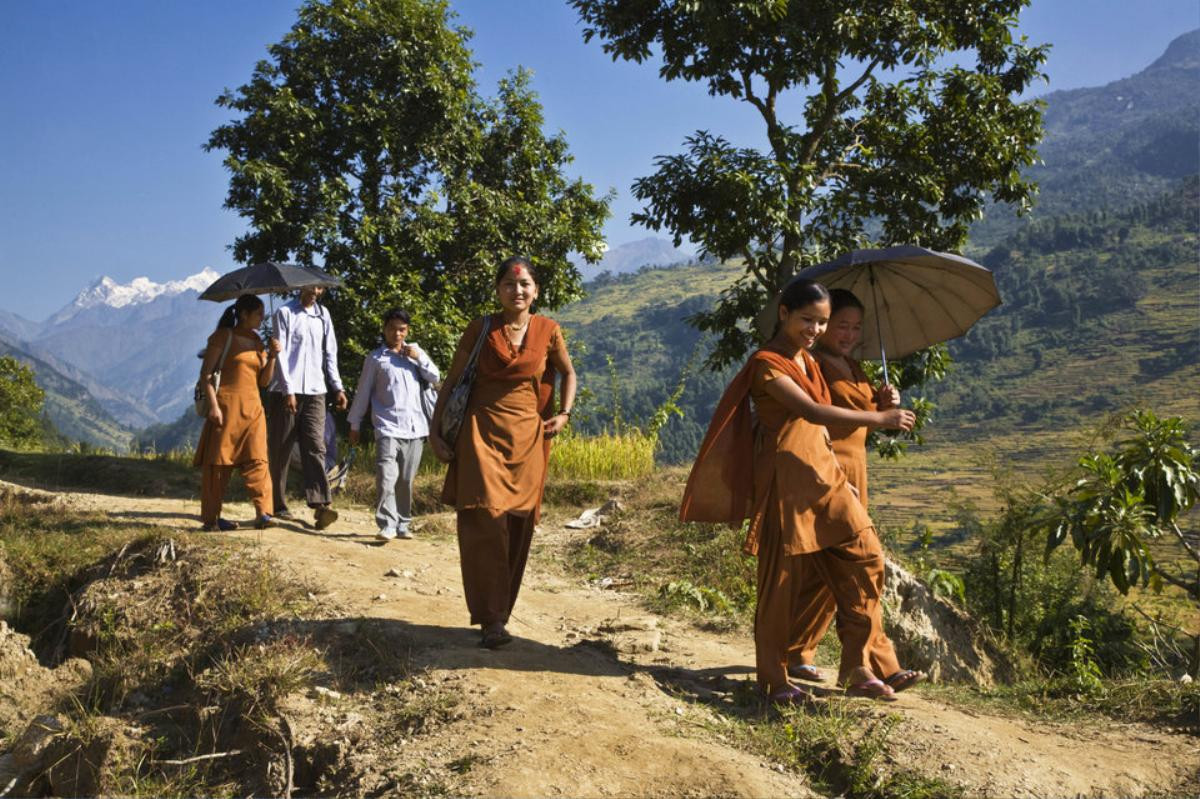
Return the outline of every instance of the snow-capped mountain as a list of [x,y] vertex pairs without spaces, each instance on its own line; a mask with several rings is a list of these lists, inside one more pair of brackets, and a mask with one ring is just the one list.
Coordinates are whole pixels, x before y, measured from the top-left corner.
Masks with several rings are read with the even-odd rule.
[[90,387],[92,396],[111,416],[134,428],[157,422],[174,422],[189,402],[200,364],[195,356],[213,330],[225,305],[197,301],[198,295],[221,274],[209,267],[187,278],[159,283],[143,276],[124,284],[103,276],[79,292],[74,300],[43,322],[32,322],[10,313],[0,312],[0,333],[21,343],[22,350],[66,373],[77,369],[73,379]]
[[220,273],[209,267],[200,272],[180,280],[157,283],[146,277],[137,277],[127,284],[121,284],[105,275],[80,292],[74,300],[47,320],[46,325],[60,324],[85,309],[101,306],[117,308],[148,303],[162,297],[172,297],[189,291],[202,292],[219,277]]

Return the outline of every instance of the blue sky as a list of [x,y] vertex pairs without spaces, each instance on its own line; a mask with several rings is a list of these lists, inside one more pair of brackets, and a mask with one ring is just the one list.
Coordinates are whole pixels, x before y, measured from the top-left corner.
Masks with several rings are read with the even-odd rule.
[[[222,208],[227,180],[219,155],[201,149],[210,131],[228,118],[212,101],[224,88],[243,84],[269,44],[278,40],[293,23],[296,0],[124,0],[11,2],[5,3],[0,40],[0,269],[6,280],[0,307],[39,321],[71,300],[82,287],[103,274],[125,283],[141,274],[160,282],[190,275],[209,265],[222,272],[235,267],[226,248],[243,228],[240,218]],[[656,64],[613,63],[595,42],[584,46],[575,12],[557,0],[451,0],[462,24],[472,29],[480,86],[487,94],[506,71],[520,64],[533,70],[549,128],[564,130],[576,159],[573,170],[602,191],[613,188],[619,193],[605,235],[615,245],[650,234],[627,223],[636,206],[627,192],[632,179],[650,173],[655,155],[677,152],[685,135],[703,127],[749,145],[762,139],[754,113],[734,101],[709,98],[701,86],[659,81]],[[1200,25],[1197,0],[1036,0],[1022,18],[1021,29],[1034,41],[1054,44],[1047,68],[1051,83],[1036,93],[1103,84],[1145,68],[1178,35]]]

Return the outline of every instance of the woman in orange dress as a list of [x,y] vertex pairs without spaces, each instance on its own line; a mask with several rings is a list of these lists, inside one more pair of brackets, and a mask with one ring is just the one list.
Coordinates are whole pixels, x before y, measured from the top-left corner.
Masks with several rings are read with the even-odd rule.
[[[818,341],[814,352],[834,405],[851,410],[869,412],[897,408],[900,404],[900,393],[890,384],[875,388],[852,353],[861,341],[864,306],[853,293],[844,289],[832,289],[831,294],[831,313],[828,328]],[[832,593],[823,586],[811,596],[811,603],[801,610],[798,626],[801,636],[792,646],[789,676],[820,682],[824,677],[814,664],[815,649],[835,617],[836,608]],[[835,455],[864,508],[868,509],[868,491],[866,441],[871,426],[866,424],[832,423],[827,425]],[[871,665],[887,685],[901,692],[926,678],[923,672],[906,669],[883,671],[888,665],[885,652],[883,658],[871,657]],[[815,573],[801,578],[820,582]]]
[[[471,321],[460,340],[431,422],[430,446],[438,458],[449,463],[441,501],[455,506],[464,591],[472,625],[481,625],[481,647],[496,648],[512,641],[506,627],[520,588],[534,528],[540,512],[549,455],[548,439],[562,430],[568,422],[576,391],[575,373],[559,325],[531,309],[539,294],[536,273],[528,259],[511,257],[500,265],[495,281],[501,312],[488,317],[488,330],[479,352],[467,410],[455,442],[450,446],[441,436],[441,419],[446,402],[469,362],[471,353],[484,328],[484,318]],[[563,375],[561,408],[553,412],[553,375]]]
[[[850,694],[892,700],[895,692],[876,677],[869,654],[891,652],[891,645],[883,631],[880,600],[883,555],[870,520],[835,459],[824,425],[842,422],[910,430],[915,418],[909,410],[851,411],[830,405],[829,390],[809,350],[830,322],[829,292],[813,281],[794,279],[782,291],[777,329],[772,339],[752,356],[722,396],[688,480],[679,514],[684,521],[724,522],[737,525],[749,518],[745,551],[758,557],[755,627],[756,668],[759,684],[773,703],[808,701],[811,694],[790,682],[787,669],[789,650],[800,634],[795,623],[817,587],[826,586],[834,597],[843,654],[838,680]],[[815,572],[819,581],[800,579]]]
[[[209,410],[194,457],[194,465],[201,468],[201,519],[205,531],[228,531],[238,528],[237,524],[220,517],[223,498],[234,466],[240,467],[248,493],[257,511],[255,526],[260,529],[271,525],[272,491],[268,466],[265,416],[259,392],[271,379],[280,345],[274,338],[266,349],[257,332],[263,318],[263,301],[254,295],[243,295],[224,312],[214,333],[209,337],[201,369],[201,383],[207,393]],[[218,369],[221,377],[219,389],[214,390],[210,377]]]

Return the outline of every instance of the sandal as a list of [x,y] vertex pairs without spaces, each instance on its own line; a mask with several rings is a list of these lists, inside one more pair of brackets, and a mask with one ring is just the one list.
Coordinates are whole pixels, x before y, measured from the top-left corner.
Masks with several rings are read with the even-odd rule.
[[812,682],[824,682],[824,675],[814,665],[808,664],[796,664],[788,667],[787,672],[789,677]]
[[894,690],[882,681],[878,679],[869,679],[858,684],[847,686],[845,690],[846,695],[852,697],[867,698],[887,702],[897,701]]
[[884,682],[896,692],[903,691],[927,679],[927,675],[924,672],[904,669],[884,679]]
[[496,649],[512,642],[513,638],[507,631],[504,625],[496,625],[484,629],[480,643],[481,648]]
[[218,518],[216,524],[206,524],[202,526],[202,531],[207,532],[230,532],[239,528],[239,524],[222,518]]
[[785,688],[775,692],[769,695],[768,699],[771,704],[779,706],[815,705],[815,697],[806,689],[794,685],[790,685]]

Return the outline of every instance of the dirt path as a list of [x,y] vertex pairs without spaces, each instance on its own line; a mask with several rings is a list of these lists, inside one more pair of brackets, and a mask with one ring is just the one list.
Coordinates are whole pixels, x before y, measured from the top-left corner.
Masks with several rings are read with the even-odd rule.
[[[637,622],[647,617],[631,596],[595,589],[554,569],[555,553],[568,539],[559,519],[545,518],[510,629],[518,641],[496,653],[477,648],[477,633],[466,626],[455,539],[443,533],[377,547],[370,512],[358,508],[343,511],[340,522],[324,534],[293,525],[261,533],[241,530],[235,535],[262,543],[276,558],[314,579],[349,614],[395,622],[414,641],[416,662],[431,669],[431,679],[471,697],[482,710],[415,743],[432,763],[468,758],[471,765],[455,788],[471,794],[499,796],[812,796],[804,778],[723,741],[721,715],[689,698],[710,698],[752,676],[753,650],[747,636],[706,633],[680,621],[658,620],[657,630],[631,634],[641,641],[662,636],[657,652],[619,652],[625,640],[600,631],[613,619]],[[964,785],[973,796],[1145,795],[1168,791],[1200,773],[1200,741],[1144,726],[1098,721],[1083,727],[983,715],[922,697],[918,689],[887,708],[905,719],[893,736],[912,767]],[[196,502],[71,494],[68,503],[125,520],[196,529]],[[230,506],[230,518],[250,518],[249,506]],[[436,525],[449,530],[449,515]]]

